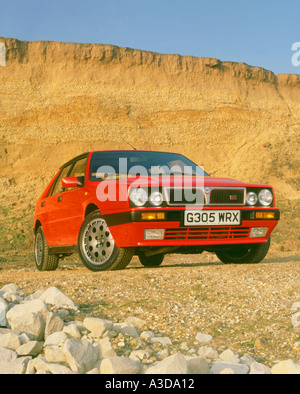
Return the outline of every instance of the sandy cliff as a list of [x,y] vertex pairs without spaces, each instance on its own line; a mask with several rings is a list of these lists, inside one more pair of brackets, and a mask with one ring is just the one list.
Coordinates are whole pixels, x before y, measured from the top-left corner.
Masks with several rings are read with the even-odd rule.
[[300,75],[277,75],[262,68],[207,58],[185,57],[178,55],[167,55],[107,45],[43,42],[25,42],[12,39],[0,39],[6,45],[6,67],[0,67],[0,183],[5,191],[9,187],[14,188],[27,204],[29,195],[34,200],[60,165],[77,154],[92,149],[117,148],[128,148],[122,137],[137,148],[184,152],[213,175],[233,177],[241,180],[272,183],[281,201],[289,197],[288,212],[295,225],[299,226],[299,221],[293,212],[299,207],[300,175],[299,170],[300,114]]

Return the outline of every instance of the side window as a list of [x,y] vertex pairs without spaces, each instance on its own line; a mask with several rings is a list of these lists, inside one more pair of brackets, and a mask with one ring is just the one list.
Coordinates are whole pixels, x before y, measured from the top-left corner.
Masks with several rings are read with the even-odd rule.
[[62,188],[62,184],[61,182],[63,177],[69,176],[68,175],[69,170],[70,172],[71,166],[71,165],[68,166],[63,168],[58,177],[56,181],[51,194],[52,196],[60,193],[64,190]]
[[72,177],[84,177],[85,175],[87,162],[87,158],[84,158],[77,161],[72,169],[72,170],[69,176]]

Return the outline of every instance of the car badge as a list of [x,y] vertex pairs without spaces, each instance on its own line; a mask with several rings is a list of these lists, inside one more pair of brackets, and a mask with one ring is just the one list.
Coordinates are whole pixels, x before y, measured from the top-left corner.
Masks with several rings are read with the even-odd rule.
[[230,200],[232,201],[236,201],[237,199],[237,195],[230,195]]

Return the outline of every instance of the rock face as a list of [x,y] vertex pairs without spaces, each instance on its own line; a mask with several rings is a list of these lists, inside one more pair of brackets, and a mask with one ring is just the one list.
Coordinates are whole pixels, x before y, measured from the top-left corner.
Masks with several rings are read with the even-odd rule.
[[[198,333],[195,338],[195,346],[199,349],[190,349],[185,343],[174,345],[168,336],[162,337],[149,330],[142,331],[145,327],[146,322],[138,318],[132,317],[128,318],[126,322],[114,322],[87,316],[81,319],[79,309],[74,310],[72,300],[55,288],[51,288],[49,292],[61,294],[55,305],[51,298],[51,304],[47,304],[39,298],[25,297],[20,295],[16,286],[11,293],[16,296],[15,303],[10,303],[5,318],[8,326],[0,329],[0,374],[105,374],[120,375],[137,374],[174,375],[197,374],[201,375],[208,374],[300,374],[300,365],[291,360],[279,362],[271,368],[258,362],[248,354],[241,356],[233,353],[230,349],[220,352],[208,346],[202,346],[202,343],[213,342],[213,337],[208,334]],[[74,315],[75,320],[63,321],[59,316],[67,309],[62,309],[61,296],[70,307],[68,311]],[[32,327],[29,323],[28,316],[38,317],[40,321],[47,322],[40,329],[39,335],[34,331],[34,327],[39,325],[34,322]],[[11,324],[15,325],[23,318],[25,323],[19,325],[19,330],[12,330]],[[43,295],[48,291],[35,293],[44,299]],[[48,336],[44,337],[48,326]]]

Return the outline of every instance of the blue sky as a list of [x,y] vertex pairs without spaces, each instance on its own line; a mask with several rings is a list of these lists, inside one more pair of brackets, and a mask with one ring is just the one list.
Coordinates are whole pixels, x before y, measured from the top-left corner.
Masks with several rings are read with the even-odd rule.
[[263,67],[277,73],[300,73],[300,66],[294,67],[291,60],[293,55],[292,44],[300,41],[300,0],[213,0],[46,0],[0,0],[0,36],[32,41],[45,40],[111,44],[163,53],[176,53],[201,57],[214,57],[224,60],[243,62],[255,66]]

